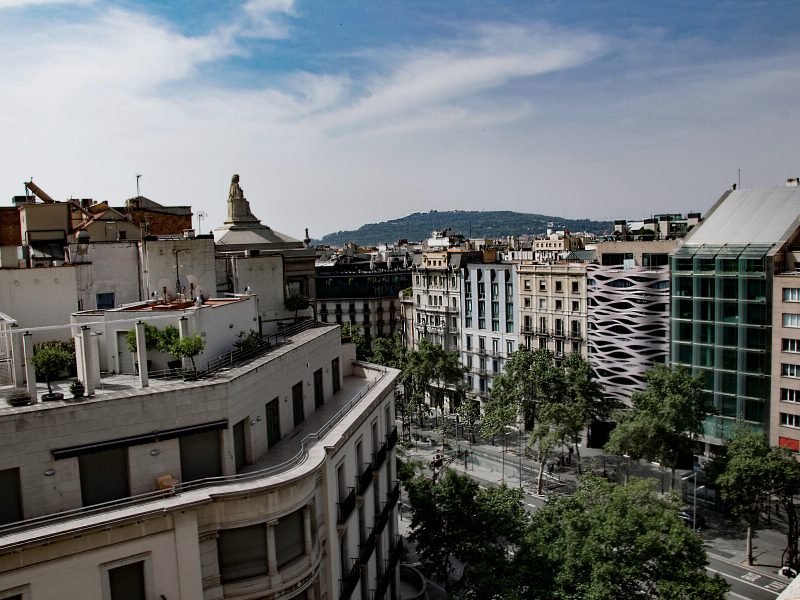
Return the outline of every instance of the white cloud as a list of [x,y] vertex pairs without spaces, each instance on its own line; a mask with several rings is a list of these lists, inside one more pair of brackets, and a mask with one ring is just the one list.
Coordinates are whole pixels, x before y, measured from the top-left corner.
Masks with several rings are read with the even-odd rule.
[[[591,33],[534,26],[483,26],[428,46],[374,49],[354,59],[372,68],[371,78],[358,80],[346,70],[319,74],[300,72],[278,78],[267,72],[254,72],[247,90],[208,74],[207,66],[219,71],[228,58],[247,53],[246,19],[200,36],[187,36],[167,24],[131,11],[102,8],[78,23],[56,22],[30,31],[20,45],[16,25],[0,22],[0,74],[8,84],[0,98],[0,125],[6,144],[0,147],[0,190],[20,194],[22,182],[32,176],[54,197],[92,197],[119,202],[135,193],[135,173],[142,173],[142,193],[165,204],[187,204],[210,213],[203,229],[222,223],[230,174],[238,172],[255,214],[270,226],[300,238],[306,225],[314,236],[429,208],[512,209],[558,215],[623,218],[633,210],[657,212],[707,208],[738,166],[756,165],[767,181],[795,158],[794,141],[800,115],[791,102],[800,92],[796,56],[718,66],[680,65],[660,73],[638,72],[626,79],[592,79],[589,72],[596,58],[617,47],[614,41]],[[283,21],[296,14],[293,2],[249,2],[240,18]]]
[[72,5],[86,5],[93,4],[95,0],[0,0],[0,9],[9,8],[22,8],[31,6],[54,5],[65,4]]
[[284,18],[288,16],[295,16],[294,0],[250,0],[244,4],[243,9],[249,18],[249,22],[243,30],[242,35],[250,37],[260,37],[272,39],[283,39],[289,36],[290,30]]

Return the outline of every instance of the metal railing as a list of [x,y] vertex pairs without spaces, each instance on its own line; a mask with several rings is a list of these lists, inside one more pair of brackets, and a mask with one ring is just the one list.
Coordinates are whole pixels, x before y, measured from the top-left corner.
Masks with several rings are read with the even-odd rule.
[[373,453],[373,469],[376,471],[380,469],[386,459],[387,451],[386,445],[383,443],[377,453]]
[[349,492],[341,502],[337,502],[337,524],[341,525],[345,523],[347,519],[352,513],[356,506],[356,497],[355,488],[348,488]]
[[390,450],[397,444],[398,438],[397,428],[396,425],[388,435],[387,440],[387,449]]
[[358,559],[353,559],[353,566],[347,573],[343,575],[343,579],[340,580],[341,588],[340,599],[345,600],[349,599],[358,584],[360,580],[360,563]]
[[363,472],[357,476],[357,495],[363,496],[366,491],[369,487],[372,482],[373,478],[373,467],[371,463],[367,463],[364,468]]
[[[309,449],[322,438],[359,402],[386,376],[385,369],[376,379],[369,382],[337,411],[317,432],[308,434],[301,440],[300,449],[294,456],[278,464],[254,472],[200,479],[188,482],[179,483],[168,489],[149,492],[106,502],[45,515],[11,523],[0,525],[0,536],[21,530],[64,522],[84,516],[97,514],[113,510],[177,496],[184,492],[236,482],[251,481],[272,476],[290,470],[303,462],[307,457]],[[163,503],[152,507],[152,512],[163,511]],[[18,542],[4,547],[9,548],[25,543]]]

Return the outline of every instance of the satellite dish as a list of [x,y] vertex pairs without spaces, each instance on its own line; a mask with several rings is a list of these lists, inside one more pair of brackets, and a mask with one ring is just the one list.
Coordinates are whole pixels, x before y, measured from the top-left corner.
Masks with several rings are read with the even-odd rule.
[[158,281],[156,290],[153,290],[157,293],[158,297],[162,297],[164,292],[164,288],[166,288],[166,300],[169,302],[174,301],[177,297],[175,287],[175,283],[170,281],[166,278],[160,278]]
[[195,285],[195,295],[202,298],[204,302],[208,300],[210,296],[209,292],[205,286],[201,285]]

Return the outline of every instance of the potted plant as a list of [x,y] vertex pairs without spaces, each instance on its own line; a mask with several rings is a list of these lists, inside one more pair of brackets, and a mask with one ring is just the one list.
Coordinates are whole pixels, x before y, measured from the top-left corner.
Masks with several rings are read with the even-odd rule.
[[7,394],[6,399],[10,406],[15,407],[30,405],[31,398],[30,394],[26,388],[17,388],[12,390]]
[[45,379],[48,387],[48,393],[42,396],[42,401],[63,400],[63,394],[59,393],[53,393],[51,384],[51,380],[57,377],[69,364],[72,358],[71,354],[58,344],[42,344],[35,353],[31,360],[34,366],[37,377],[41,377]]
[[183,377],[187,380],[195,379],[197,375],[197,371],[194,357],[203,352],[205,345],[205,341],[199,334],[178,339],[170,346],[169,353],[180,359],[189,358],[192,364],[192,375]]
[[73,399],[78,400],[83,399],[85,392],[85,387],[83,383],[78,379],[74,379],[70,385],[70,391],[72,395]]

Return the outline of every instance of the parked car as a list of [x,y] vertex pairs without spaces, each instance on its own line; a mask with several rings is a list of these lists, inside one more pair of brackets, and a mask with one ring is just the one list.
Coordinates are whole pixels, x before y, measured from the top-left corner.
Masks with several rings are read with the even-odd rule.
[[682,509],[678,511],[678,517],[687,527],[692,528],[694,522],[697,530],[705,529],[705,520],[701,513],[696,513],[696,521],[693,515],[693,510],[689,508],[687,509]]

